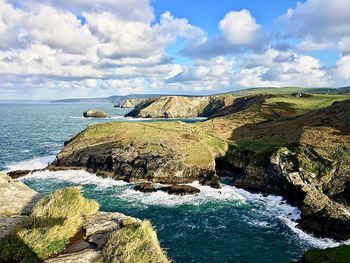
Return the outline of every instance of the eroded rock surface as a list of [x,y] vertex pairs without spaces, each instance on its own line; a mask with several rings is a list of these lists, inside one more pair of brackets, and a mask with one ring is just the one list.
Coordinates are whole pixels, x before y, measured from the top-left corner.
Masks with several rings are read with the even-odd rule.
[[31,210],[35,204],[42,196],[21,182],[22,181],[12,179],[7,175],[3,173],[0,173],[0,215],[20,215],[29,214]]

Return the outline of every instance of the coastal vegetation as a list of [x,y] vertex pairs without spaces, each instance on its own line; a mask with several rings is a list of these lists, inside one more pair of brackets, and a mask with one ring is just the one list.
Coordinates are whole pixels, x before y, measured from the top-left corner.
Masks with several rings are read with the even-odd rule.
[[160,263],[170,263],[170,260],[166,256],[164,252],[160,247],[159,242],[150,222],[146,220],[141,223],[129,223],[120,230],[112,234],[102,251],[101,257],[99,261],[101,263],[137,263],[141,262],[146,263],[151,263],[155,262]]
[[96,201],[85,199],[81,194],[81,190],[78,186],[60,190],[39,201],[34,207],[31,213],[18,227],[14,232],[0,240],[0,262],[35,262],[43,260],[53,255],[63,252],[70,239],[76,234],[82,225],[84,216],[88,216],[92,215],[98,211],[99,207]]

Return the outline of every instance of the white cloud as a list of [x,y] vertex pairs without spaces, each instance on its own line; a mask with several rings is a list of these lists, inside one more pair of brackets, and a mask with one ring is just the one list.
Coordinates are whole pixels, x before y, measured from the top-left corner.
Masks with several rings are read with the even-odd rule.
[[232,11],[226,14],[224,18],[218,24],[220,31],[219,35],[206,41],[200,45],[187,47],[182,50],[182,54],[190,57],[207,58],[244,52],[248,50],[252,50],[256,52],[260,52],[264,50],[268,43],[268,38],[262,29],[261,25],[257,24],[255,19],[248,10],[244,9],[240,11]]
[[[335,77],[336,79],[340,78],[348,82],[350,81],[350,56],[344,56],[338,60],[336,64],[335,71]],[[348,86],[348,83],[347,84]]]
[[17,47],[25,44],[22,38],[22,33],[20,21],[23,19],[23,12],[20,10],[16,10],[9,4],[4,0],[0,0],[0,49],[6,49],[10,48]]
[[286,32],[291,36],[303,39],[310,43],[310,42],[317,43],[319,49],[325,48],[332,44],[335,45],[344,38],[350,36],[350,15],[349,0],[308,0],[304,3],[298,2],[297,6],[293,9],[289,9],[287,13],[279,20],[284,23]]
[[[149,0],[58,0],[45,0],[44,2],[54,7],[61,9],[66,10],[79,15],[85,12],[110,12],[120,19],[125,20],[134,21],[138,21],[147,23],[151,22],[154,18],[154,12]],[[34,6],[38,4],[43,3],[43,1],[39,0],[19,0],[23,6]]]
[[166,85],[169,85],[178,89],[187,90],[205,90],[205,91],[222,88],[226,88],[230,87],[233,70],[234,63],[234,59],[226,59],[221,56],[206,60],[198,59],[192,67],[186,66],[181,67],[181,70],[174,76],[166,80]]
[[261,26],[256,23],[255,18],[251,16],[250,12],[244,9],[238,12],[232,11],[225,15],[224,19],[219,22],[220,29],[225,37],[231,44],[236,45],[255,45],[258,38],[260,38],[261,30]]
[[327,86],[329,82],[326,69],[324,70],[319,60],[309,56],[302,55],[289,51],[283,52],[272,49],[269,49],[268,51],[262,54],[253,54],[243,55],[236,61],[240,61],[242,70],[236,76],[236,81],[242,86],[248,87],[251,86],[283,86],[287,85],[294,86],[303,86],[314,87]]
[[67,52],[80,53],[85,53],[87,49],[98,44],[98,41],[96,37],[92,35],[90,31],[86,25],[82,25],[75,15],[69,12],[55,9],[47,5],[40,5],[40,6],[31,11],[24,21],[22,22],[25,26],[28,35],[33,38],[32,42],[39,43],[55,48],[62,49]]

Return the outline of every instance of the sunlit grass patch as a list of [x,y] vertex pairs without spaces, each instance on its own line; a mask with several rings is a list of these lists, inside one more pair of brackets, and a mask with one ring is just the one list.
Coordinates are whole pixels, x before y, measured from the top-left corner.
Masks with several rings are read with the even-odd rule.
[[99,262],[102,263],[154,263],[169,263],[170,261],[164,252],[161,248],[155,232],[152,227],[151,223],[146,220],[141,223],[129,224],[112,234],[112,235],[102,251],[102,255]]
[[11,234],[0,240],[0,262],[37,262],[47,258],[64,250],[70,238],[75,235],[82,225],[84,216],[92,215],[98,211],[99,206],[96,201],[86,199],[82,196],[80,187],[73,187],[65,189],[59,190],[38,202],[34,207],[29,217]]

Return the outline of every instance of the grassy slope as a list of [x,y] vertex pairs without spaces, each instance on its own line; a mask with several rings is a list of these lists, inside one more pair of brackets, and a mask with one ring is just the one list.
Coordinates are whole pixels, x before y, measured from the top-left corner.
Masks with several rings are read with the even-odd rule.
[[161,248],[156,234],[153,229],[149,221],[144,221],[140,224],[131,224],[124,227],[112,235],[104,248],[99,262],[102,263],[151,263],[155,262],[160,263],[168,263],[170,262]]
[[350,99],[350,95],[346,95],[332,94],[328,95],[324,94],[312,94],[311,96],[303,97],[297,97],[290,94],[284,95],[282,94],[277,96],[267,99],[266,104],[269,105],[275,105],[278,103],[284,103],[290,105],[291,108],[308,111],[313,110],[324,108],[329,106],[336,101],[340,101]]
[[113,123],[92,125],[84,132],[78,135],[73,142],[65,147],[64,152],[89,145],[93,145],[102,142],[112,142],[116,141],[123,146],[133,144],[138,145],[147,143],[147,147],[144,151],[158,151],[160,152],[168,150],[160,145],[162,144],[167,145],[176,150],[187,154],[186,163],[200,165],[207,165],[213,162],[213,156],[225,152],[226,146],[223,140],[214,135],[204,133],[198,124],[187,124],[180,122],[134,123],[126,122],[115,122]]
[[15,232],[0,240],[0,262],[38,262],[60,252],[64,251],[69,239],[73,237],[80,228],[83,222],[83,216],[91,215],[97,212],[99,206],[95,201],[86,199],[81,195],[79,187],[71,187],[54,193],[38,202],[34,207],[31,214],[25,222],[15,230]]

